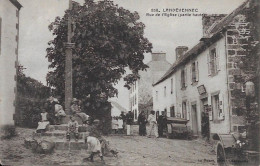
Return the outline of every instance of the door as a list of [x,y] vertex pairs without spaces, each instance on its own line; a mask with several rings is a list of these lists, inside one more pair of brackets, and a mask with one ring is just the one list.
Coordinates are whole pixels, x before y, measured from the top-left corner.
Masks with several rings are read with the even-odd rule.
[[198,133],[198,128],[197,113],[197,108],[196,104],[195,104],[191,106],[192,110],[192,126],[193,134],[197,135]]
[[202,102],[200,103],[202,103],[201,107],[202,105],[201,121],[201,132],[202,136],[208,139],[209,139],[210,134],[209,121],[208,105],[208,103],[207,98],[203,100],[201,100]]

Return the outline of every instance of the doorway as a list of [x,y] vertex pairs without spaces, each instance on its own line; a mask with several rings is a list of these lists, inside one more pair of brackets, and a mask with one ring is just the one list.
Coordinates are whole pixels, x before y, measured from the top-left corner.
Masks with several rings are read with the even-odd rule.
[[205,98],[201,100],[201,131],[202,137],[209,139],[210,135],[209,119],[208,106],[208,100],[209,99]]
[[197,113],[197,105],[196,104],[192,104],[191,106],[192,110],[191,109],[192,113],[192,126],[193,134],[196,135],[198,134],[198,128]]

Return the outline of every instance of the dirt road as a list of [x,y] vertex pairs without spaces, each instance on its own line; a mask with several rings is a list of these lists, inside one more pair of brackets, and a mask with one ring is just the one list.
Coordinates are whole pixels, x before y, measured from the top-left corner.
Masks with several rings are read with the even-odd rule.
[[[128,166],[170,166],[177,165],[175,166],[188,165],[217,165],[214,161],[215,156],[211,153],[212,148],[210,145],[199,139],[190,141],[173,139],[159,138],[150,138],[138,136],[125,136],[122,135],[118,136],[112,136],[106,137],[109,142],[111,147],[117,149],[118,153],[118,157],[105,157],[105,165]],[[14,166],[19,165],[23,165],[27,166],[34,165],[89,165],[87,166],[96,165],[103,165],[98,157],[95,158],[96,162],[95,163],[83,162],[83,158],[87,157],[88,155],[86,151],[56,151],[51,154],[33,154],[30,149],[27,149],[23,146],[24,138],[30,136],[33,130],[18,128],[19,136],[14,138],[11,140],[0,140],[0,160],[5,164]]]

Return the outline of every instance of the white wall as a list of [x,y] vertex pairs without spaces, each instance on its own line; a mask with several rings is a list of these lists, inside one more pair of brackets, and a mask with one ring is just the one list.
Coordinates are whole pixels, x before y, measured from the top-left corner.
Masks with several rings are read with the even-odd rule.
[[[133,113],[134,113],[134,117],[138,117],[139,113],[138,105],[139,101],[139,97],[138,93],[139,95],[138,91],[139,87],[138,89],[139,84],[139,80],[135,82],[136,84],[136,86],[132,85],[132,86],[129,93],[129,97],[130,101],[129,102],[133,105],[130,105],[130,108]],[[134,101],[135,101],[134,99],[134,95],[136,98],[136,104]],[[134,118],[134,121],[137,121],[137,118]],[[135,116],[135,111],[133,110],[136,110],[136,114]],[[134,102],[134,106],[133,104],[133,101]],[[133,91],[132,89],[133,87]],[[132,102],[130,102],[131,100]]]
[[[167,110],[167,116],[170,116],[170,107],[175,106],[176,108],[176,98],[175,83],[176,81],[174,76],[171,76],[171,77],[167,79],[159,84],[155,85],[153,88],[153,110],[155,111],[159,111],[160,113],[165,110],[165,107]],[[171,93],[171,79],[173,79],[173,93]],[[164,87],[166,87],[166,96],[164,96]],[[158,101],[156,98],[156,91],[158,91]]]
[[16,86],[16,82],[14,78],[16,74],[15,63],[17,57],[16,52],[17,47],[16,36],[18,32],[16,28],[16,24],[18,23],[18,17],[16,17],[16,10],[19,10],[8,0],[0,0],[0,16],[2,19],[1,45],[0,64],[0,76],[1,74],[0,83],[0,125],[10,124],[14,124],[13,117],[14,112],[15,114],[15,108],[14,104],[15,96],[14,89]]
[[183,100],[187,100],[187,110],[189,114],[189,121],[188,125],[193,129],[192,122],[191,102],[196,102],[197,109],[197,113],[198,131],[201,132],[201,102],[197,87],[201,85],[204,85],[208,95],[209,106],[211,102],[211,94],[219,91],[222,99],[219,100],[223,102],[223,110],[225,115],[225,119],[217,123],[210,121],[210,133],[230,133],[229,114],[228,99],[227,82],[226,63],[225,38],[223,38],[218,41],[212,46],[216,46],[217,51],[219,55],[219,60],[220,70],[217,75],[213,76],[209,76],[208,73],[207,55],[209,54],[209,48],[203,52],[194,60],[198,60],[199,79],[198,83],[194,85],[191,85],[190,73],[190,69],[192,61],[185,65],[187,68],[187,78],[188,82],[186,90],[181,90],[181,70],[179,70],[175,73],[177,82],[176,81],[177,101],[177,106],[178,104],[177,110],[180,114],[182,111],[182,104]]

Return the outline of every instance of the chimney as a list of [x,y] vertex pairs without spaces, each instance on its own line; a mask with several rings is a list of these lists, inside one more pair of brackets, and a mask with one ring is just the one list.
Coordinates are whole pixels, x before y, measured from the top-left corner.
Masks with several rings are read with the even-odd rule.
[[202,23],[203,33],[203,37],[205,37],[209,35],[210,34],[210,30],[223,18],[227,15],[225,14],[206,14],[202,16]]
[[166,53],[162,52],[153,52],[152,55],[152,61],[165,61],[166,59]]
[[187,52],[188,48],[187,46],[178,46],[178,48],[177,46],[175,50],[176,52],[176,61],[180,59],[180,57],[181,57]]

